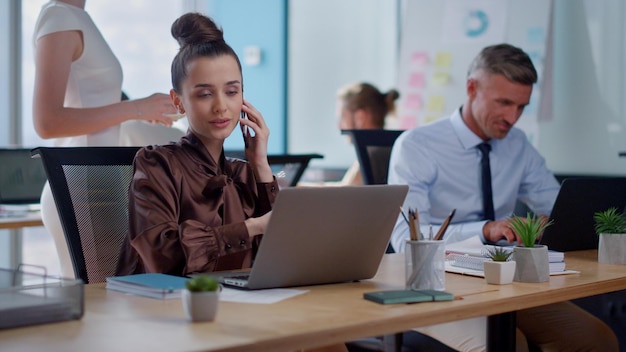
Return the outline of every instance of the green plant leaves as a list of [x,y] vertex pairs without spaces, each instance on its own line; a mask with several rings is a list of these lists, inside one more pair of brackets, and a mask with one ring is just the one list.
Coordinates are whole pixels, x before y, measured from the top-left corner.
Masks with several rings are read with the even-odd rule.
[[505,249],[505,248],[498,246],[494,246],[496,247],[487,248],[487,257],[491,259],[493,261],[497,261],[501,262],[508,261],[513,252],[509,249]]
[[218,290],[219,284],[215,278],[203,275],[199,275],[190,279],[186,282],[186,288],[191,292],[201,292],[214,291]]
[[599,211],[594,214],[594,219],[595,223],[594,228],[597,234],[622,234],[626,233],[626,217],[621,212],[620,214],[615,206],[604,211]]
[[524,247],[534,247],[536,241],[546,228],[551,225],[554,221],[545,222],[540,218],[536,217],[536,215],[531,216],[528,212],[526,218],[522,217],[512,217],[509,222],[510,227],[521,239]]

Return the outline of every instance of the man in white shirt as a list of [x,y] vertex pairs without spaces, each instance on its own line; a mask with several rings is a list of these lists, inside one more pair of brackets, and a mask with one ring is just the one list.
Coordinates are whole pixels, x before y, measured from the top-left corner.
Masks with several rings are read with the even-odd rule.
[[[408,184],[410,188],[403,207],[419,209],[420,224],[438,226],[456,208],[455,216],[445,235],[448,243],[479,236],[484,243],[519,240],[508,225],[517,200],[523,201],[536,213],[545,218],[549,215],[559,190],[558,182],[547,168],[544,160],[528,141],[524,133],[514,126],[529,102],[533,85],[537,80],[537,73],[528,55],[518,48],[505,44],[485,47],[470,65],[466,84],[467,98],[464,104],[448,118],[403,133],[394,144],[390,161],[388,184]],[[563,302],[517,312],[518,350],[527,350],[526,340],[542,349],[560,351],[579,350],[618,351],[617,338],[610,328],[595,317],[569,302]],[[480,351],[485,349],[486,331],[485,317],[417,329],[461,351]],[[402,252],[410,233],[406,224],[400,217],[392,233],[392,244],[397,252]],[[483,180],[481,166],[483,154],[488,158],[491,182]],[[491,197],[483,196],[484,181],[490,186]]]

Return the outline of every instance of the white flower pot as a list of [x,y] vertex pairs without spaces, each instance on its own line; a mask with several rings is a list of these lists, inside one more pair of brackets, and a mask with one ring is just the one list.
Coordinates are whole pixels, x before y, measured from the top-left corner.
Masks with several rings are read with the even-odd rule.
[[513,252],[513,258],[516,262],[516,267],[514,281],[521,282],[544,282],[549,281],[549,267],[548,248],[544,245],[536,245],[533,247],[529,247],[515,246]]
[[516,261],[486,261],[483,263],[484,267],[485,280],[489,284],[508,284],[512,283],[514,277],[516,265]]
[[215,319],[218,307],[219,299],[219,291],[199,292],[191,292],[186,289],[183,289],[181,297],[184,309],[189,319],[194,322],[201,322],[212,321]]
[[617,264],[626,264],[626,234],[599,234],[598,259],[598,263]]

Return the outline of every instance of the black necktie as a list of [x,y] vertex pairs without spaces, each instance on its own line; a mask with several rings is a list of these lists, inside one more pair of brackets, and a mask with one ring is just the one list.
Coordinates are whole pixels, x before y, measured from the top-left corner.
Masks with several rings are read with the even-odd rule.
[[482,153],[481,164],[481,168],[483,199],[483,207],[484,213],[483,218],[486,220],[495,220],[492,191],[491,176],[489,154],[491,147],[488,143],[484,142],[477,146]]

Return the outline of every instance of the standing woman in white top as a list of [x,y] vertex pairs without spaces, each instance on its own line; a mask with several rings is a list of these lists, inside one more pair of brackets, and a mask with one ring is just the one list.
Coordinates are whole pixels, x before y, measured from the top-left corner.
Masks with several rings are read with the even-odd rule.
[[[56,146],[115,146],[120,144],[120,123],[131,120],[145,120],[168,126],[172,126],[172,119],[165,115],[177,113],[168,94],[157,93],[145,98],[121,102],[122,67],[88,13],[84,11],[85,0],[58,0],[49,2],[43,6],[36,24],[34,37],[36,73],[33,106],[34,127],[39,136],[45,139],[54,138]],[[61,263],[61,271],[64,276],[74,277],[68,251],[50,190],[46,183],[42,196],[42,216],[45,227],[53,235]]]

